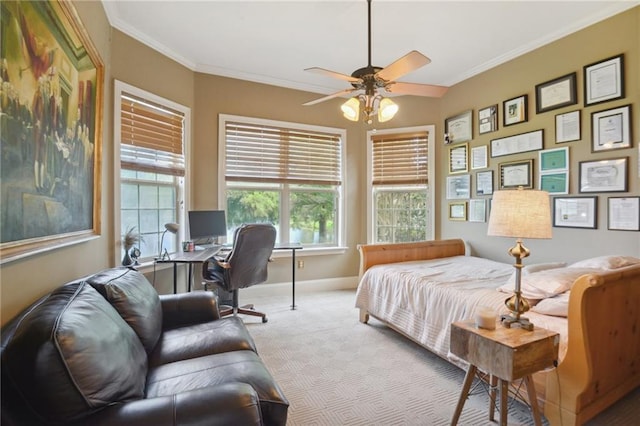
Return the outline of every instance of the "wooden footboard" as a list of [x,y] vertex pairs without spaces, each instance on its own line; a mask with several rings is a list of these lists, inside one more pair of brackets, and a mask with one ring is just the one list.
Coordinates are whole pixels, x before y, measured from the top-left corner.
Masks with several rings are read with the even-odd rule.
[[[568,339],[566,355],[556,369],[545,373],[544,393],[544,412],[551,425],[581,425],[616,402],[629,392],[640,385],[640,265],[623,269],[583,276],[576,281],[571,290],[568,319]],[[426,260],[465,254],[464,241],[456,239],[436,241],[396,244],[360,245],[360,277],[373,265],[415,260]],[[360,321],[367,322],[369,313],[365,311],[360,311]]]

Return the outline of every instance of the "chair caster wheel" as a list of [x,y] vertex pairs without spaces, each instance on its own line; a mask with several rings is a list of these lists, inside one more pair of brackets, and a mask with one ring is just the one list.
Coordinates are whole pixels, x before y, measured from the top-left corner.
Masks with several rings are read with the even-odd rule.
[[269,320],[265,317],[262,318],[262,323],[267,323],[268,321]]

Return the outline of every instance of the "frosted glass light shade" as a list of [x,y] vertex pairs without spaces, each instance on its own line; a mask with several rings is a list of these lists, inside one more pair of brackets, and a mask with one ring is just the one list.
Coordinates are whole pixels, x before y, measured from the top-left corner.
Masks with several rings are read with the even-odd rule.
[[341,108],[344,117],[351,121],[358,121],[359,117],[360,107],[360,102],[357,97],[353,97],[346,102],[342,104]]
[[396,104],[388,98],[383,98],[380,102],[378,112],[378,121],[382,123],[387,121],[393,118],[397,112],[399,108],[397,104]]

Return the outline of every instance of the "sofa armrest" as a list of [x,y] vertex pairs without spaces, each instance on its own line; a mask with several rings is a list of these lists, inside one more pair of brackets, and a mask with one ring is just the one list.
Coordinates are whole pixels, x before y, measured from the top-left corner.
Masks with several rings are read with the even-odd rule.
[[132,426],[147,425],[161,426],[198,425],[208,426],[249,425],[261,425],[262,421],[258,397],[253,387],[245,383],[229,383],[225,384],[188,391],[173,395],[133,401],[110,406],[82,420],[79,424]]
[[206,291],[196,291],[187,293],[160,295],[160,299],[163,316],[163,324],[161,328],[166,329],[212,321],[220,318],[217,301],[217,298],[214,293]]

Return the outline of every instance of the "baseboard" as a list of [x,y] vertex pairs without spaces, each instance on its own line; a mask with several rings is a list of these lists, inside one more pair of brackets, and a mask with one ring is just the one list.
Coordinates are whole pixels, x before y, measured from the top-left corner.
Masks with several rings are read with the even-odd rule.
[[[327,279],[315,280],[296,281],[295,290],[297,294],[338,290],[357,289],[358,277],[354,276],[352,277],[344,277]],[[292,295],[292,286],[290,282],[285,282],[281,283],[277,283],[257,285],[247,288],[241,290],[244,301],[251,296],[259,297],[270,296],[277,296]]]

